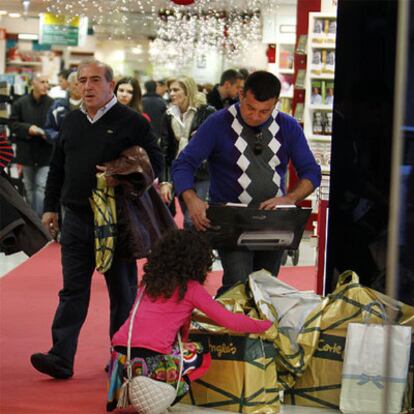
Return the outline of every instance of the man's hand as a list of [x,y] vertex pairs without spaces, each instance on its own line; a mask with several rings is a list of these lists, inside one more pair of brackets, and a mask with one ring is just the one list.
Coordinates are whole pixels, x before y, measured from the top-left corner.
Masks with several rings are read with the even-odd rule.
[[160,184],[160,194],[162,201],[166,204],[170,204],[172,200],[172,184],[167,182],[165,182]]
[[208,230],[206,229],[210,227],[210,221],[206,215],[206,211],[208,207],[208,203],[205,202],[198,197],[194,190],[185,190],[182,195],[184,201],[188,209],[189,213],[192,223],[197,230],[202,231]]
[[41,128],[35,125],[31,125],[28,131],[29,135],[34,136],[39,136],[44,137],[46,136],[44,130]]
[[107,167],[105,166],[97,165],[96,167],[98,171],[104,172],[105,174],[105,180],[108,187],[114,187],[118,186],[121,182],[121,181],[114,177],[110,175],[106,175],[106,173]]
[[287,194],[283,196],[279,197],[274,197],[270,199],[266,200],[260,204],[259,209],[268,210],[274,209],[278,205],[295,205],[299,202],[303,200],[309,195],[313,192],[314,188],[312,182],[305,178],[304,179],[300,179],[296,187]]
[[52,238],[56,239],[57,236],[59,231],[58,218],[58,213],[52,212],[47,212],[43,214],[42,218],[42,222],[46,229],[52,237]]
[[295,201],[290,197],[287,195],[284,196],[276,197],[266,200],[259,205],[259,209],[262,210],[272,210],[276,208],[276,206],[281,205],[295,205]]

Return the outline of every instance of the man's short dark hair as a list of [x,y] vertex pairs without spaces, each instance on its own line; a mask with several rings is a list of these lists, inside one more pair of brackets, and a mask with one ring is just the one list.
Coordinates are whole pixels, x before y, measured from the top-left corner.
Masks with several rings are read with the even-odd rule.
[[154,80],[149,80],[144,83],[144,86],[147,93],[154,93],[156,92],[156,88],[157,84]]
[[278,98],[280,93],[281,85],[280,81],[276,76],[269,72],[265,71],[256,71],[251,74],[246,80],[244,85],[243,92],[245,94],[250,90],[254,96],[256,100],[263,102],[268,100],[272,98]]
[[58,77],[59,76],[67,80],[69,75],[72,72],[68,69],[64,69],[62,70],[58,73]]
[[236,83],[238,79],[242,80],[243,78],[242,76],[237,70],[233,69],[228,69],[222,73],[220,80],[220,86],[223,86],[226,81],[230,82],[232,84]]

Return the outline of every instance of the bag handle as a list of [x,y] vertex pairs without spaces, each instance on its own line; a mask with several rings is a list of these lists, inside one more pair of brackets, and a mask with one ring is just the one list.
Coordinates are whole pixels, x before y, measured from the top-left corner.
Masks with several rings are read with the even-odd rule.
[[[127,352],[127,357],[126,361],[128,382],[132,380],[132,375],[131,354],[131,348],[132,332],[134,324],[134,320],[139,306],[143,297],[145,290],[145,286],[143,286],[140,292],[133,309],[129,325],[128,333]],[[183,367],[183,349],[180,332],[178,332],[177,335],[179,345],[180,355],[180,363],[179,376],[177,382],[176,390],[176,394],[177,394],[182,375]]]
[[368,323],[369,325],[368,318],[369,318],[371,309],[375,306],[377,306],[379,307],[382,314],[382,316],[381,314],[383,320],[388,323],[389,321],[389,319],[384,306],[381,302],[377,301],[372,301],[374,302],[371,302],[366,306],[362,309],[365,311],[365,315],[363,319],[363,323],[366,324]]
[[[338,281],[336,285],[336,289],[337,289],[342,286],[349,283],[355,283],[359,284],[359,278],[357,274],[353,271],[352,270],[348,270],[344,272],[339,276]],[[350,277],[350,281],[349,279]]]

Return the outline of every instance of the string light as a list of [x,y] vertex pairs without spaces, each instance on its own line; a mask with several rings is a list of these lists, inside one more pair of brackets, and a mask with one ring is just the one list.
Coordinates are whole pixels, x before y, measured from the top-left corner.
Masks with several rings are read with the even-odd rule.
[[175,67],[188,64],[209,52],[214,51],[221,54],[230,60],[236,60],[254,41],[260,41],[262,36],[261,9],[266,10],[279,0],[197,0],[190,6],[179,6],[168,0],[159,0],[155,2],[151,0],[43,0],[47,5],[47,10],[54,14],[71,16],[80,15],[89,17],[95,32],[100,38],[134,40],[151,33],[155,39],[150,42],[150,60],[155,65],[169,65],[172,61]]

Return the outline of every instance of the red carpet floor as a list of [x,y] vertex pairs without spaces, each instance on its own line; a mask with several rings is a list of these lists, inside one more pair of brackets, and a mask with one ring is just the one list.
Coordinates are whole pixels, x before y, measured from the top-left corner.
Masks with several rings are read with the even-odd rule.
[[[58,299],[57,293],[61,286],[60,254],[58,245],[52,244],[22,264],[0,280],[0,414],[105,414],[106,382],[104,367],[109,356],[108,321],[108,301],[106,287],[102,276],[95,274],[93,280],[92,294],[88,317],[81,332],[75,367],[75,376],[69,380],[54,380],[36,372],[30,365],[30,355],[35,352],[46,352],[51,344],[50,328]],[[315,289],[315,267],[290,267],[282,269],[280,276],[282,280],[303,290]],[[214,272],[208,277],[207,288],[213,294],[220,284],[221,278],[220,272]]]

